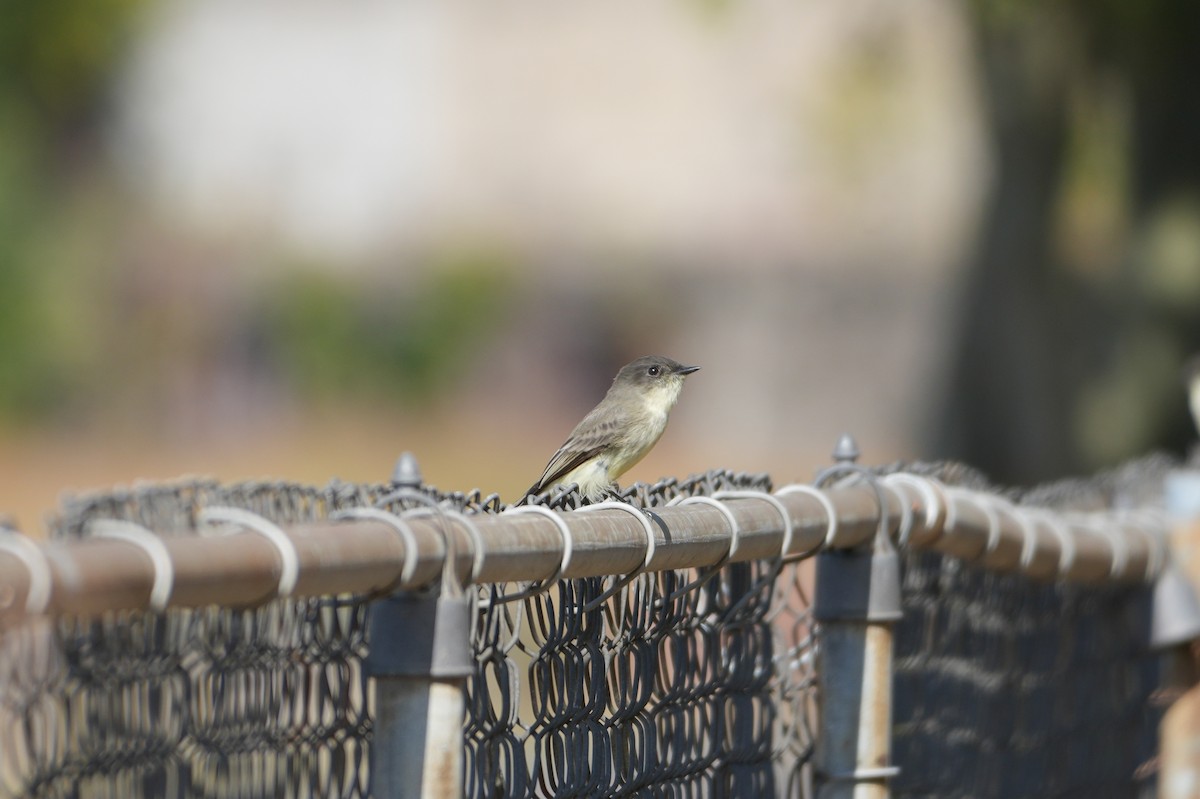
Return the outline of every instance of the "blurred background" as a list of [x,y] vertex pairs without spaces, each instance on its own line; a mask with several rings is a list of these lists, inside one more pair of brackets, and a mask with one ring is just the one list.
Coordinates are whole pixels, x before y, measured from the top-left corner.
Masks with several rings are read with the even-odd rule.
[[1192,439],[1179,365],[1200,343],[1200,6],[1183,0],[1077,2],[717,0],[577,5],[525,0],[503,6],[316,0],[5,0],[0,20],[0,509],[34,534],[61,492],[179,476],[384,481],[401,450],[414,450],[429,481],[445,489],[482,488],[515,500],[626,360],[653,352],[698,365],[661,444],[625,481],[725,467],[809,480],[843,429],[855,433],[869,463],[928,456],[965,459],[1001,482],[1022,484],[1102,467],[1159,447],[1182,452]]

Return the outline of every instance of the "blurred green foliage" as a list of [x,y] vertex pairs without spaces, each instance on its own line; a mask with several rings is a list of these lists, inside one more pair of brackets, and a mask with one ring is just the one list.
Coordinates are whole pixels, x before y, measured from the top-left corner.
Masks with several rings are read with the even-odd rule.
[[3,354],[0,358],[0,413],[31,410],[39,405],[47,382],[43,373],[46,356],[38,333],[44,304],[37,291],[36,270],[30,258],[30,229],[37,223],[44,204],[31,156],[37,148],[18,109],[0,100],[0,344]]
[[111,83],[145,3],[141,0],[7,0],[0,5],[0,353],[0,415],[24,419],[50,412],[63,400],[74,354],[62,351],[60,339],[54,335],[56,290],[64,281],[50,272],[59,268],[86,270],[87,263],[62,264],[40,260],[48,242],[67,237],[77,221],[67,210],[71,196],[92,164]]
[[144,0],[6,0],[0,7],[0,102],[22,104],[39,117],[45,133],[61,135],[75,131],[95,120],[98,111],[104,106],[114,70],[118,68],[143,11],[149,4]]
[[40,333],[44,328],[45,306],[37,292],[35,274],[7,248],[0,245],[0,314],[0,347],[4,348],[0,361],[0,414],[22,419],[31,417],[49,409],[61,395],[60,384],[65,375],[56,365],[55,354]]
[[288,269],[282,282],[272,288],[267,316],[272,345],[296,387],[315,396],[372,395],[418,404],[429,402],[471,363],[471,351],[484,343],[508,305],[504,300],[516,283],[514,264],[498,252],[482,249],[436,259],[429,269],[410,270],[389,280],[390,285],[370,285],[342,280],[332,269]]

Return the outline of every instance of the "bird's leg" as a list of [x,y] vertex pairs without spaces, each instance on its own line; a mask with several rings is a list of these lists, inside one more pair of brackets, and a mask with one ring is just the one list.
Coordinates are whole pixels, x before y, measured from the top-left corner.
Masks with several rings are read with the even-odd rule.
[[600,491],[599,493],[593,496],[581,492],[579,493],[580,501],[579,503],[580,507],[607,501],[621,501],[618,484],[613,482]]

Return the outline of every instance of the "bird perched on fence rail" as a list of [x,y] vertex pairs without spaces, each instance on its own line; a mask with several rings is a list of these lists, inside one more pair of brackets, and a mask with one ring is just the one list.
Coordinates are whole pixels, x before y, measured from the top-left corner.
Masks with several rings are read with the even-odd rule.
[[678,400],[686,376],[698,370],[699,366],[685,366],[664,356],[646,356],[637,359],[621,368],[603,400],[585,416],[550,460],[540,478],[524,493],[518,505],[556,485],[576,484],[582,496],[591,503],[614,491],[617,478],[641,460],[655,445],[665,430],[670,412]]

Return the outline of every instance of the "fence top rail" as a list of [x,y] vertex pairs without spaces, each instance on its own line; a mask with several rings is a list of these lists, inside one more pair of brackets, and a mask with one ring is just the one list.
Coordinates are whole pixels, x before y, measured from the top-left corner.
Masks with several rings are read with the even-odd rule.
[[0,533],[0,621],[29,613],[94,616],[109,611],[167,607],[254,606],[284,595],[307,596],[381,592],[431,585],[441,574],[449,534],[460,580],[481,583],[534,581],[701,567],[722,563],[777,558],[793,559],[869,545],[881,524],[902,546],[939,551],[998,571],[1019,572],[1036,579],[1088,582],[1134,582],[1154,580],[1165,565],[1167,521],[1160,509],[1072,513],[1014,504],[999,495],[950,486],[916,474],[896,473],[877,478],[850,477],[830,487],[787,486],[775,492],[729,491],[648,510],[604,507],[591,511],[478,514],[422,510],[399,517],[379,513],[347,514],[341,519],[278,527],[265,519],[251,520],[242,513],[209,513],[207,534],[138,535],[129,523],[77,540],[36,541],[14,532]]

